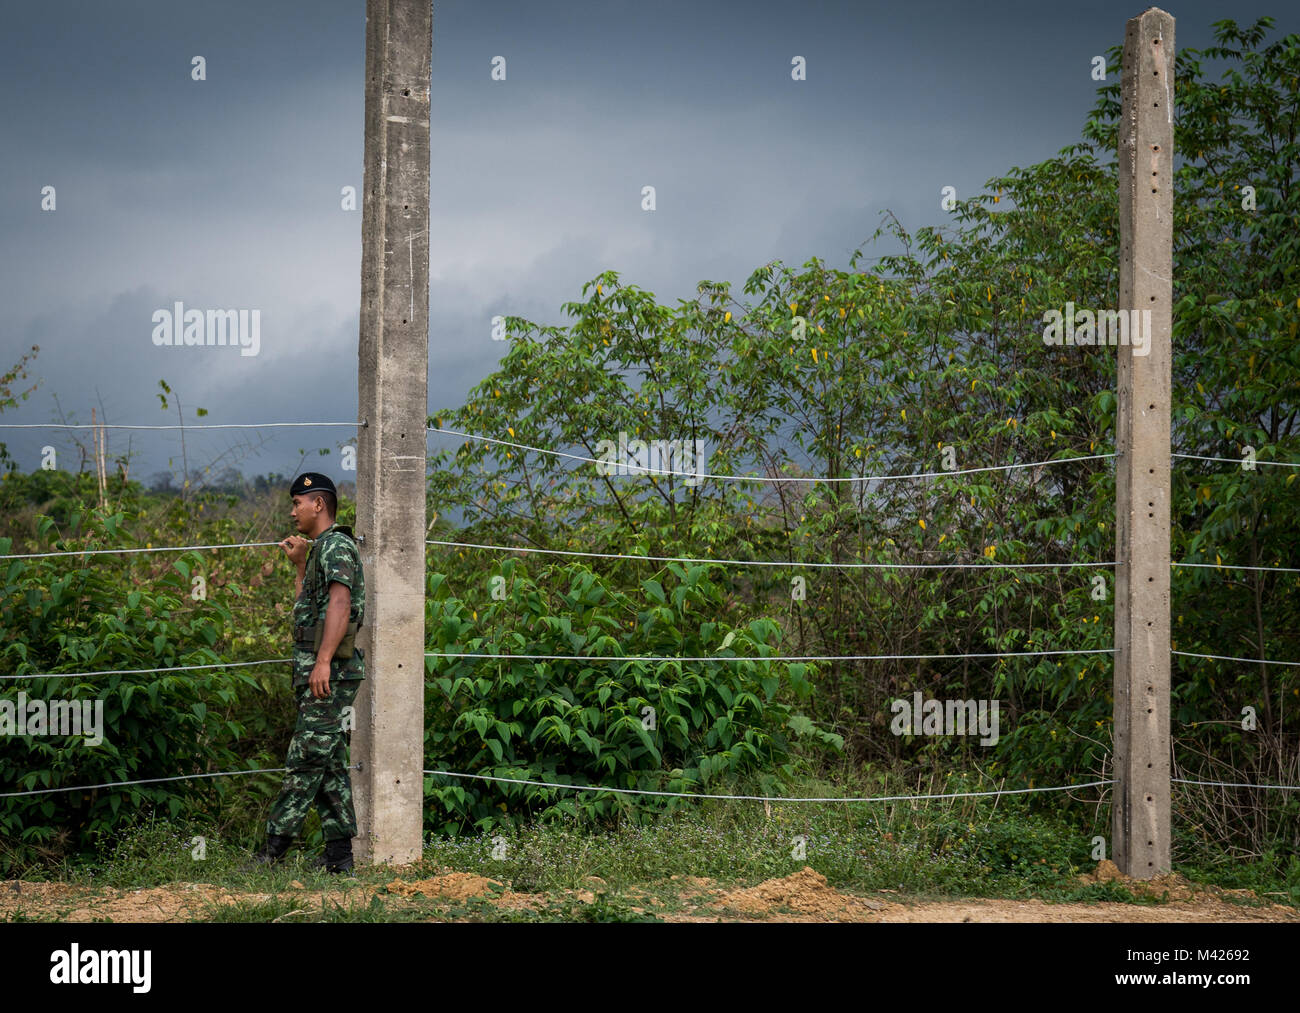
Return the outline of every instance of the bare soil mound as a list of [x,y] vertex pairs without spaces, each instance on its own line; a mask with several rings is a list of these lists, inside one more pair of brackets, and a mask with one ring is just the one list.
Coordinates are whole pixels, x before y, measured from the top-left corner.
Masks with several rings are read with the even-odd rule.
[[842,893],[829,886],[825,877],[806,865],[802,870],[787,877],[765,881],[755,886],[722,892],[715,902],[717,906],[760,918],[786,913],[801,916],[798,920],[833,921],[854,921],[873,920],[874,914],[888,906],[883,902]]
[[483,896],[493,893],[493,886],[503,890],[505,886],[497,881],[470,873],[453,872],[408,883],[398,878],[386,885],[390,895],[409,897],[419,894],[431,898],[443,898],[462,902],[472,897]]

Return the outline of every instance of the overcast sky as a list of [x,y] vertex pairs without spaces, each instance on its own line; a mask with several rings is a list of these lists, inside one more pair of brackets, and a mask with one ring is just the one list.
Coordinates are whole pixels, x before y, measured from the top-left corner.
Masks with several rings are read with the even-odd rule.
[[[909,230],[946,221],[939,189],[951,184],[964,199],[991,177],[1045,159],[1077,140],[1095,95],[1091,58],[1122,42],[1125,20],[1144,9],[1132,2],[676,2],[437,2],[434,8],[431,139],[430,410],[458,405],[505,351],[489,334],[490,317],[511,312],[544,324],[565,324],[561,303],[581,298],[580,285],[608,268],[674,307],[704,278],[741,284],[755,268],[775,258],[795,267],[815,255],[842,269],[890,208]],[[365,0],[115,0],[108,2],[5,3],[1,53],[0,221],[0,372],[36,343],[38,391],[2,422],[89,421],[93,404],[114,424],[166,424],[156,395],[159,378],[214,423],[355,420],[361,212],[341,210],[341,189],[362,186]],[[188,436],[190,464],[233,463],[247,474],[297,471],[301,449],[338,446],[344,429],[273,430],[255,451],[224,431]],[[260,310],[258,355],[231,348],[155,347],[153,314],[180,301],[188,308]],[[1213,45],[1211,22],[1273,14],[1280,22],[1269,40],[1297,28],[1294,4],[1192,0],[1172,6],[1180,49]],[[65,433],[0,431],[24,472],[39,466],[42,445],[59,447],[59,467],[76,470],[79,461]],[[133,433],[133,478],[181,466],[177,433]],[[337,453],[310,463],[342,480]],[[807,81],[791,81],[791,57],[807,58]],[[641,186],[657,188],[657,211],[641,210]],[[507,80],[491,80],[493,57],[506,57]],[[56,211],[41,210],[43,187],[55,187]],[[205,58],[206,80],[192,80],[193,57]],[[126,450],[127,433],[111,434],[111,454]]]

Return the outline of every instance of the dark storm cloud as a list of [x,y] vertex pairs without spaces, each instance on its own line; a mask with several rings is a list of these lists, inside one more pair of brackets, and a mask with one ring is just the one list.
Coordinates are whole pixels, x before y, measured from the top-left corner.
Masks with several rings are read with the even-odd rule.
[[[968,197],[990,177],[1047,158],[1076,140],[1095,93],[1089,60],[1120,40],[1134,4],[659,3],[435,3],[432,131],[430,408],[456,405],[505,350],[489,337],[492,314],[514,313],[544,324],[563,324],[562,302],[580,299],[580,284],[609,268],[673,306],[704,278],[741,283],[759,265],[778,258],[796,266],[814,255],[842,268],[891,208],[909,229],[942,222],[940,186]],[[1,296],[6,310],[0,369],[38,342],[40,391],[3,421],[52,422],[61,409],[83,422],[97,403],[114,423],[165,422],[154,392],[161,377],[213,422],[355,419],[361,213],[340,210],[340,190],[362,184],[364,2],[48,3],[6,10],[0,58],[4,145],[0,145]],[[256,357],[228,348],[157,348],[150,339],[153,313],[180,300],[193,309],[259,308],[262,346]],[[292,471],[302,447],[335,446],[343,431],[273,433],[256,451],[217,433],[192,437],[192,464],[228,453],[245,472]],[[1212,21],[1228,16],[1247,23],[1262,13],[1196,1],[1177,8],[1179,48],[1209,45]],[[142,477],[179,462],[176,434],[135,434],[133,474]],[[37,465],[41,445],[72,446],[59,434],[0,433],[25,471]],[[790,81],[790,58],[808,59],[808,81]],[[640,210],[640,188],[657,187],[658,211]],[[490,59],[507,58],[508,81],[489,80]],[[57,187],[58,211],[40,211],[40,191]],[[189,77],[194,55],[206,58],[206,81]],[[126,435],[112,435],[113,452],[126,450]]]

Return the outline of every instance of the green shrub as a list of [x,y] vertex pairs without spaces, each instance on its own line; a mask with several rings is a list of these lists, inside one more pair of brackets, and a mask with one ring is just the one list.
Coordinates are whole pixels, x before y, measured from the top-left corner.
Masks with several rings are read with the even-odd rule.
[[[233,749],[244,728],[234,715],[241,686],[250,691],[261,686],[254,677],[234,669],[124,674],[119,670],[220,663],[232,617],[220,593],[198,602],[191,597],[190,569],[202,560],[194,551],[164,562],[157,557],[63,557],[10,560],[0,573],[0,674],[106,672],[65,678],[7,678],[0,682],[0,700],[13,703],[58,700],[102,706],[102,743],[92,744],[87,735],[0,734],[0,793],[100,784],[254,767]],[[50,860],[91,845],[94,836],[113,827],[121,815],[156,809],[175,818],[202,799],[223,795],[226,784],[199,780],[0,798],[0,869],[7,870],[41,858]],[[94,515],[87,524],[89,537],[103,545],[123,544],[122,515]],[[43,518],[38,529],[56,552],[66,547],[52,536],[54,520]],[[12,540],[0,538],[0,553],[9,553]]]
[[[698,662],[475,660],[427,657],[426,760],[431,768],[509,778],[675,792],[712,792],[750,776],[771,790],[777,770],[792,774],[791,737],[805,737],[815,750],[842,749],[842,738],[823,730],[794,708],[813,694],[809,665],[755,660]],[[749,658],[776,653],[781,628],[770,619],[760,618],[730,630],[709,619],[725,609],[724,595],[701,566],[668,565],[673,580],[666,589],[658,580],[643,580],[641,602],[615,589],[581,563],[549,569],[547,586],[531,581],[517,561],[507,560],[494,567],[489,582],[498,592],[480,611],[453,594],[442,574],[431,575],[428,592],[430,651],[440,653]],[[435,776],[426,782],[426,806],[446,832],[489,827],[535,815],[639,816],[677,807],[682,799],[604,794]]]

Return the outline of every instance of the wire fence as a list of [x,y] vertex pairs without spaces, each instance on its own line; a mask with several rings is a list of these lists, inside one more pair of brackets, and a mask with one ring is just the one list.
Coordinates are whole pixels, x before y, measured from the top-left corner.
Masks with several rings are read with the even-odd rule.
[[1281,467],[1300,468],[1300,463],[1286,462],[1262,459],[1229,458],[1194,455],[1179,453],[1171,453],[1171,457],[1182,459],[1228,463],[1240,466],[1253,464],[1257,465]]
[[652,476],[675,476],[700,480],[737,482],[786,483],[800,482],[816,484],[861,483],[953,477],[978,473],[1005,472],[1093,460],[1108,460],[1117,457],[1114,453],[1088,455],[1050,459],[1041,461],[932,472],[855,476],[785,476],[716,474],[693,471],[682,471],[600,459],[438,427],[430,426],[427,431],[543,455],[597,465],[602,468],[616,468],[639,472]]
[[[674,792],[555,782],[453,771],[426,769],[421,772],[427,776],[441,776],[575,791],[702,800],[753,801],[772,803],[841,803],[912,802],[944,799],[981,798],[1068,791],[1096,787],[1105,787],[1118,783],[1115,779],[1089,781],[1075,784],[980,791],[878,796],[773,796]],[[283,773],[291,768],[260,768],[256,769],[182,775],[0,793],[0,798],[5,798],[84,791],[223,777]],[[1300,790],[1300,785],[1263,785],[1171,778],[1171,783],[1205,787],[1220,787],[1292,791]],[[352,764],[347,769],[360,769],[360,765]]]
[[[0,793],[0,798],[5,798],[47,794],[97,790],[105,788],[113,788],[182,781],[254,774],[279,773],[287,772],[289,768],[268,768],[264,769],[241,770],[211,773],[203,773],[111,782],[96,784],[39,789],[27,791]],[[351,769],[358,769],[354,765]]]
[[[1081,561],[1032,563],[960,562],[926,563],[809,562],[790,560],[746,560],[647,555],[552,549],[546,547],[429,540],[425,544],[454,548],[652,562],[798,568],[910,570],[1112,568],[1121,565],[1119,561]],[[1064,785],[913,795],[849,797],[797,797],[676,792],[554,782],[457,771],[423,770],[428,775],[575,791],[706,800],[759,801],[766,803],[826,803],[915,802],[933,799],[983,798],[1076,790],[1114,785],[1115,779]],[[1095,649],[981,652],[938,654],[712,656],[644,656],[513,654],[470,652],[425,652],[426,657],[454,659],[646,663],[874,661],[952,660],[1114,654],[1114,648]],[[953,477],[992,472],[1008,472],[1077,462],[1115,459],[1117,454],[1106,453],[1011,464],[932,472],[836,477],[714,474],[658,468],[618,462],[619,468],[657,475],[740,482],[860,483]],[[3,429],[124,430],[199,430],[334,427],[365,428],[367,420],[356,422],[303,422],[175,425],[61,424],[0,424]],[[1,675],[4,680],[77,678],[215,670],[290,663],[290,658],[129,669],[106,669],[65,673],[36,673]],[[0,799],[237,776],[285,773],[289,768],[258,769],[189,774],[0,793]],[[133,548],[86,549],[0,555],[0,559],[14,559],[223,550],[274,547],[283,544],[275,541]],[[607,467],[609,461],[429,425],[429,432]],[[1170,783],[1190,786],[1292,791],[1300,786],[1172,779]],[[1170,566],[1300,574],[1300,568],[1233,565],[1216,563],[1172,562]],[[1171,650],[1171,655],[1237,663],[1300,666],[1300,662],[1226,656]],[[1173,458],[1242,465],[1242,459],[1171,453]],[[1255,460],[1253,464],[1300,468],[1300,463]]]
[[425,775],[466,778],[505,783],[589,792],[710,800],[753,801],[772,803],[838,803],[905,802],[938,799],[970,798],[1066,791],[1115,784],[1115,780],[1100,780],[1071,785],[916,795],[849,797],[827,796],[803,797],[692,793],[582,785],[439,770],[423,770]]
[[426,657],[503,660],[609,662],[632,663],[639,662],[654,663],[677,662],[697,663],[708,662],[741,663],[770,662],[863,661],[991,658],[1071,655],[1114,654],[1114,648],[949,654],[873,655],[826,655],[714,656],[582,655],[553,655],[518,653],[440,652],[425,652]]
[[102,423],[80,424],[46,423],[0,423],[0,429],[18,429],[100,430],[104,429],[157,431],[176,430],[182,431],[205,430],[290,428],[305,428],[338,427],[365,428],[367,423],[361,422],[289,422],[212,424],[208,423],[187,425],[175,424],[145,425],[129,425]]
[[35,673],[0,675],[0,680],[80,678],[95,676],[150,674],[215,669],[239,668],[272,664],[291,663],[293,658],[278,658],[246,661],[197,664],[189,665],[131,669],[116,669],[72,672],[66,673]]

